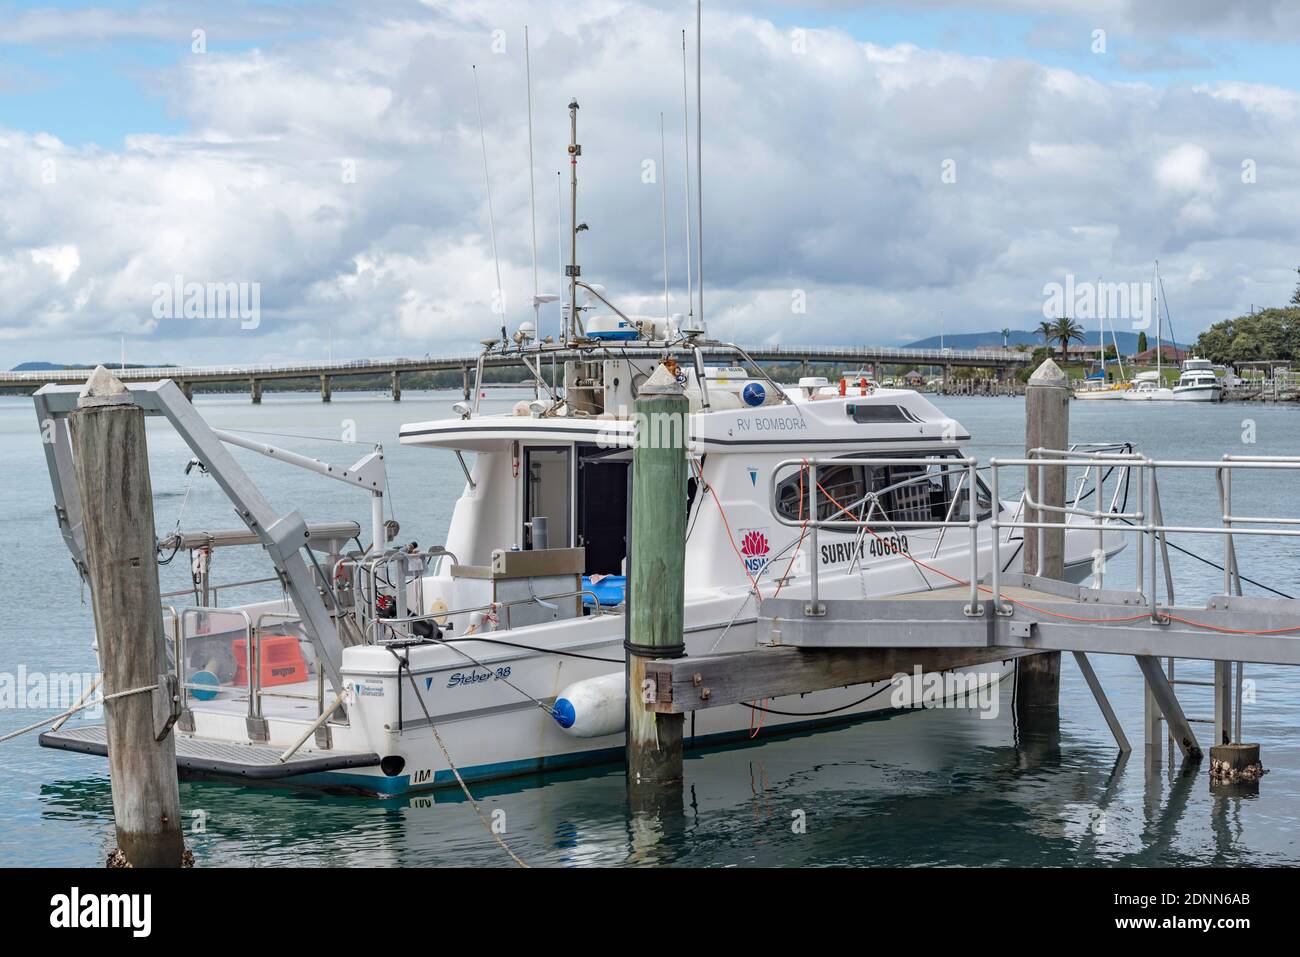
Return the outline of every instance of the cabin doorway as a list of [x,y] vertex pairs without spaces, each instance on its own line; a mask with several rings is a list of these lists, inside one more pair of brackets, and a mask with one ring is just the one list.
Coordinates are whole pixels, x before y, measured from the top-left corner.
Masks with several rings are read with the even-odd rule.
[[577,495],[578,536],[576,544],[585,548],[585,574],[622,574],[627,551],[626,527],[628,500],[629,452],[602,450],[593,445],[578,446]]
[[541,546],[534,539],[533,519],[545,517],[547,528],[547,548],[567,548],[571,546],[572,513],[571,509],[572,493],[570,479],[570,450],[566,447],[527,447],[524,452],[525,488],[523,541],[525,549],[530,550]]

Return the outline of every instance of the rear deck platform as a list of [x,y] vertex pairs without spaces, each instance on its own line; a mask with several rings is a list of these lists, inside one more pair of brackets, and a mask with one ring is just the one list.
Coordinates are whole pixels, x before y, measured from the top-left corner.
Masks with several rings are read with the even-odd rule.
[[[337,770],[373,767],[380,765],[380,757],[374,753],[332,751],[327,755],[311,752],[295,755],[285,762],[279,760],[284,749],[265,745],[232,743],[196,738],[178,732],[175,736],[177,767],[181,770],[231,777],[260,780],[273,780]],[[38,740],[43,747],[107,757],[106,727],[102,724],[44,732]]]

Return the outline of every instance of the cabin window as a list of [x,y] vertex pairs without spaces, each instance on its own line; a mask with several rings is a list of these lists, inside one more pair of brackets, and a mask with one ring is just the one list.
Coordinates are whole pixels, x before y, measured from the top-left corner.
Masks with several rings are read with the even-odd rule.
[[[891,522],[943,522],[947,517],[955,494],[957,504],[952,509],[951,520],[960,521],[969,519],[968,476],[953,457],[952,464],[926,463],[880,466],[851,464],[819,467],[818,517],[821,521],[838,520],[852,521],[866,516],[870,507],[869,496],[874,494],[876,503],[872,516],[884,527]],[[777,485],[776,505],[779,515],[794,521],[806,520],[809,513],[807,475],[795,472]],[[992,513],[992,495],[982,480],[977,479],[976,499],[978,519],[987,519]]]

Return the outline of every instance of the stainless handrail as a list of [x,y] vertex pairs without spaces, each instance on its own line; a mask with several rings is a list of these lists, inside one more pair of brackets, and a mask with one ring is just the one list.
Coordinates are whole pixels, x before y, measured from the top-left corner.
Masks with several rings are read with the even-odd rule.
[[[1300,537],[1300,518],[1233,515],[1230,478],[1232,470],[1300,472],[1300,456],[1225,456],[1220,460],[1155,460],[1134,452],[1031,449],[1025,458],[988,460],[994,509],[990,521],[993,564],[991,590],[995,608],[1002,612],[1001,529],[1021,529],[1026,536],[1033,529],[1041,542],[1047,530],[1096,531],[1102,554],[1107,530],[1146,541],[1136,554],[1136,591],[1145,592],[1152,620],[1160,621],[1156,573],[1163,571],[1167,603],[1175,603],[1168,534],[1222,535],[1225,539],[1225,593],[1240,592],[1240,573],[1236,560],[1234,540],[1238,536]],[[818,530],[838,531],[863,530],[873,524],[874,508],[861,518],[829,518],[817,518],[817,468],[838,465],[953,465],[952,456],[893,458],[863,457],[787,459],[777,464],[771,473],[769,510],[778,524],[805,529],[812,537],[813,559],[810,568],[810,615],[820,614]],[[1223,483],[1221,526],[1166,524],[1161,510],[1158,476],[1161,469],[1215,470]],[[1081,492],[1069,506],[1045,506],[1042,502],[1043,477],[1048,468],[1095,470],[1098,508],[1080,508]],[[969,528],[971,533],[971,561],[969,613],[978,613],[978,509],[971,508],[965,521],[951,518],[952,507],[943,521],[887,520],[891,528]],[[793,469],[808,470],[810,487],[808,515],[793,519],[781,512],[775,490]],[[1008,468],[1037,469],[1037,491],[1026,484],[1018,509],[1005,519],[999,494],[1001,471]],[[1121,488],[1135,473],[1145,473],[1137,484],[1136,511],[1119,510]],[[1104,474],[1114,468],[1126,470],[1128,477],[1119,481],[1107,504]],[[975,459],[960,459],[974,489],[979,467]],[[1095,571],[1093,588],[1102,586],[1101,569]],[[1040,512],[1062,517],[1060,521],[1048,521]],[[1032,509],[1036,520],[1020,517]],[[922,473],[914,481],[928,479],[932,473]]]
[[[376,618],[370,621],[366,628],[367,643],[380,645],[390,641],[408,641],[413,639],[409,634],[388,639],[371,638],[372,631],[377,634],[376,625],[382,625],[392,630],[392,626],[452,617],[483,611],[493,611],[505,607],[507,620],[505,630],[512,630],[509,621],[509,608],[516,605],[527,604],[536,604],[540,601],[582,596],[590,596],[593,600],[597,616],[606,615],[595,592],[590,589],[579,589],[572,591],[551,595],[535,596],[503,602],[491,602],[485,604],[401,618]],[[468,637],[463,634],[458,637]]]
[[[316,701],[318,717],[324,706],[324,672],[318,661],[316,665],[317,677],[317,693],[313,695],[294,692],[278,691],[268,691],[261,688],[260,671],[256,679],[256,686],[250,679],[250,692],[259,697],[259,705],[261,697],[278,697],[287,699]],[[260,661],[264,622],[269,619],[278,619],[289,622],[301,622],[301,617],[295,613],[266,612],[258,616],[254,629],[255,641],[258,647],[257,655],[260,670]]]
[[[207,606],[191,606],[181,609],[180,620],[183,650],[184,642],[185,625],[189,615],[201,613],[240,616],[245,620],[244,631],[246,646],[246,667],[249,672],[250,691],[249,700],[249,717],[260,717],[260,712],[256,710],[257,698],[251,691],[253,679],[253,621],[248,612],[238,607],[222,608]],[[186,690],[213,690],[211,685],[198,685],[185,681],[183,669],[178,675],[178,682],[182,690],[183,704]]]
[[[219,590],[280,582],[278,575],[265,578],[245,581],[224,583],[210,586],[210,592],[215,596]],[[169,598],[189,596],[194,595],[194,587],[160,594],[160,598]],[[214,605],[209,607],[218,607]]]

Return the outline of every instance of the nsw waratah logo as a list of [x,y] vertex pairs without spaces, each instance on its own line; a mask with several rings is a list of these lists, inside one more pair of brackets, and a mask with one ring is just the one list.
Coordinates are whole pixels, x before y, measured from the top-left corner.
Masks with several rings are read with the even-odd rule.
[[766,528],[760,529],[741,529],[741,535],[740,548],[747,571],[752,575],[756,574],[764,568],[767,563],[770,550],[770,544]]

